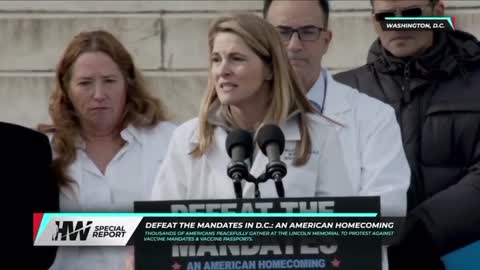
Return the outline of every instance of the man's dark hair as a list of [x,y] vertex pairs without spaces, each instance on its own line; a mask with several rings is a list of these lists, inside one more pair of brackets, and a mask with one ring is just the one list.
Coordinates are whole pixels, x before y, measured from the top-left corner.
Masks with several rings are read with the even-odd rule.
[[[328,26],[328,22],[330,10],[329,4],[328,0],[318,0],[319,5],[322,10],[323,11],[325,16],[324,21],[324,27],[326,27]],[[271,5],[271,3],[275,0],[264,0],[263,15],[265,19],[267,16],[268,11]]]
[[[435,4],[440,0],[429,0],[430,4],[432,7],[436,5]],[[370,0],[370,2],[373,9],[373,2],[376,0]]]

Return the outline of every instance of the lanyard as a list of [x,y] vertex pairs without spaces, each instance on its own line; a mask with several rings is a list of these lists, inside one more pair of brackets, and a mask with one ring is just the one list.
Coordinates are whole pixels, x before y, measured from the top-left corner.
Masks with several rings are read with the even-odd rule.
[[325,103],[327,91],[327,79],[325,75],[324,80],[324,93],[323,97],[322,102],[320,113],[323,114],[325,106]]

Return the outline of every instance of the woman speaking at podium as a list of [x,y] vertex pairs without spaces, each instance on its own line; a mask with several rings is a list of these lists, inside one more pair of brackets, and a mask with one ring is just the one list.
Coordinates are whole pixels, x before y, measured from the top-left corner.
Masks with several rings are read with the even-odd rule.
[[[336,129],[337,124],[316,113],[302,93],[300,84],[289,62],[281,41],[274,27],[254,14],[238,14],[217,19],[211,26],[208,34],[209,56],[209,73],[207,91],[202,101],[199,116],[183,124],[175,130],[169,145],[165,159],[156,177],[151,200],[215,199],[235,198],[236,194],[231,180],[227,174],[227,167],[230,162],[230,158],[225,149],[226,135],[235,130],[242,129],[254,135],[264,124],[273,124],[280,127],[285,137],[285,149],[280,159],[285,162],[288,172],[283,179],[285,197],[344,196],[355,196],[351,181],[348,177]],[[256,178],[264,172],[268,159],[255,146],[252,154],[249,158],[249,173]],[[262,197],[278,197],[273,181],[269,181],[258,185]],[[254,198],[254,184],[242,180],[241,192],[243,198]]]

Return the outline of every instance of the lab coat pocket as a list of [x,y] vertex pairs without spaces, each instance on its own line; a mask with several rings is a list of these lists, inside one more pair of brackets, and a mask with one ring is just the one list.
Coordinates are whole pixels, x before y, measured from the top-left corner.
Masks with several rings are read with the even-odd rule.
[[317,174],[315,170],[311,170],[306,166],[301,166],[297,167],[291,165],[287,167],[287,174],[284,179],[283,182],[286,197],[313,197],[315,194],[317,178]]

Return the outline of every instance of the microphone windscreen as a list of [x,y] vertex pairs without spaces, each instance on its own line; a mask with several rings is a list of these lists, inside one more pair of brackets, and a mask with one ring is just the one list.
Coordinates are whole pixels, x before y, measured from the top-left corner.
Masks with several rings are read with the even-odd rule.
[[284,150],[285,143],[285,139],[284,135],[282,131],[278,126],[274,125],[264,125],[258,132],[256,140],[263,154],[267,155],[267,151],[266,150],[267,146],[271,143],[275,143],[278,145],[279,149],[279,154],[282,154]]
[[253,141],[252,137],[250,133],[246,131],[241,129],[237,129],[229,133],[226,140],[226,149],[228,154],[231,159],[232,157],[232,150],[237,146],[241,146],[243,147],[245,152],[245,156],[247,157],[251,156],[251,155],[253,151]]

